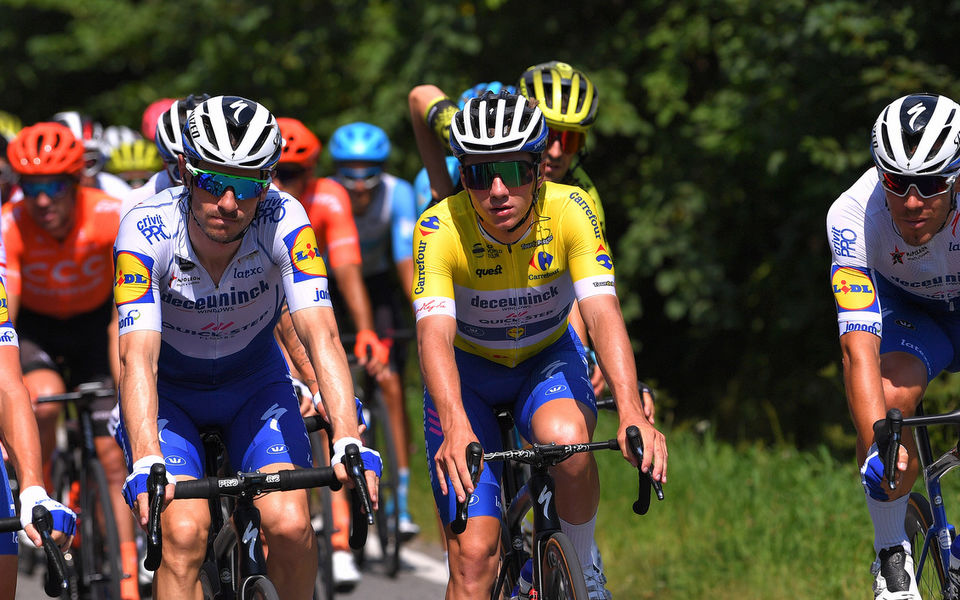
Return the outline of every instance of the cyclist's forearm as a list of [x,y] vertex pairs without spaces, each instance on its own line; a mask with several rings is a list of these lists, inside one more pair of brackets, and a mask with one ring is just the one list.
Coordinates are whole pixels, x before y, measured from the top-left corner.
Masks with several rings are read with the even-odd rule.
[[847,399],[852,418],[859,437],[865,445],[864,449],[873,443],[873,423],[885,417],[886,408],[881,375],[879,352],[879,338],[870,332],[848,332],[841,337],[841,347],[844,371],[844,381]]
[[339,334],[331,308],[309,308],[292,313],[291,317],[299,338],[303,343],[315,371],[321,397],[333,430],[333,439],[359,436],[352,378],[344,350],[340,342]]
[[447,431],[458,426],[469,425],[469,421],[463,407],[460,386],[460,379],[453,347],[453,335],[448,326],[455,327],[455,320],[449,319],[452,323],[437,327],[437,323],[428,323],[437,319],[447,320],[447,317],[426,317],[417,324],[418,350],[424,384],[436,408],[443,430]]
[[0,435],[10,457],[22,489],[36,485],[43,486],[41,463],[41,452],[37,425],[27,390],[17,379],[15,383],[8,379],[0,393]]
[[352,320],[357,331],[366,330],[373,330],[372,310],[367,291],[363,283],[361,264],[346,264],[331,268],[337,284],[345,301]]
[[142,332],[136,332],[120,337],[120,400],[125,429],[131,445],[132,462],[149,455],[162,455],[159,442],[158,427],[157,360],[151,353],[141,352],[129,347],[126,338]]
[[433,85],[421,85],[413,89],[408,96],[411,121],[416,143],[423,163],[427,170],[432,190],[436,193],[438,199],[443,199],[453,194],[453,187],[446,169],[444,144],[431,129],[425,121],[425,114],[430,104],[438,98],[445,96],[442,90]]
[[296,370],[299,380],[309,388],[314,395],[319,389],[315,371],[311,363],[304,346],[297,335],[287,305],[284,304],[281,315],[276,327],[276,332],[282,345],[285,350],[293,368]]

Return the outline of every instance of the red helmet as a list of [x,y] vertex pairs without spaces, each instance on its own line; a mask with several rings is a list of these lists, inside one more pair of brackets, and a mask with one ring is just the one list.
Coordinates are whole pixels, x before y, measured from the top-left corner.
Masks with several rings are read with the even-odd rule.
[[79,175],[85,166],[83,144],[77,140],[69,128],[58,123],[42,122],[22,129],[7,147],[7,156],[12,168],[21,175]]
[[145,110],[142,117],[141,130],[145,138],[149,140],[154,139],[158,121],[161,115],[168,110],[175,100],[172,98],[162,98],[150,104]]
[[319,140],[301,121],[291,118],[278,118],[277,121],[283,138],[285,142],[279,162],[281,164],[296,164],[308,168],[312,168],[316,161],[322,147]]

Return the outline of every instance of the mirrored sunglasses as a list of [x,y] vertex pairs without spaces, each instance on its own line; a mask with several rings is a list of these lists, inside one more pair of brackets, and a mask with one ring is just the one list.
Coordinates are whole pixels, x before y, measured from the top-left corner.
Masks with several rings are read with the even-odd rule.
[[519,187],[530,183],[534,180],[536,173],[535,165],[528,161],[500,161],[498,162],[486,162],[462,166],[464,187],[472,189],[483,190],[489,189],[493,183],[495,178],[500,178],[505,187]]
[[229,189],[233,189],[235,197],[239,200],[255,198],[259,197],[271,182],[271,178],[262,179],[230,175],[213,171],[199,169],[187,164],[186,168],[193,177],[193,183],[199,188],[219,198]]
[[559,141],[562,149],[564,153],[572,154],[578,151],[585,146],[586,134],[581,132],[549,129],[548,134],[547,147],[549,148],[555,141]]
[[52,198],[64,194],[70,186],[71,181],[67,179],[53,179],[41,182],[35,181],[21,181],[20,186],[22,191],[25,196],[35,198],[42,193]]
[[916,187],[918,194],[923,198],[928,198],[946,192],[957,178],[957,174],[916,176],[896,174],[880,171],[880,177],[883,187],[894,195],[901,197],[906,196],[911,186]]

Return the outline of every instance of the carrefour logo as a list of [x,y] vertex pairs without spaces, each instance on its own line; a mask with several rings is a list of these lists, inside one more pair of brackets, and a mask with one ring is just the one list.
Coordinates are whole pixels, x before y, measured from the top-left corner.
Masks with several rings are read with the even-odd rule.
[[294,270],[294,281],[298,282],[315,277],[326,277],[326,269],[313,230],[309,225],[305,225],[284,237],[284,242],[288,249]]
[[439,229],[440,221],[437,216],[432,216],[422,220],[419,224],[421,227],[420,232],[422,236],[426,236],[431,234],[435,232]]
[[121,251],[116,254],[115,261],[116,266],[114,292],[116,305],[121,305],[129,303],[152,302],[153,298],[151,287],[151,270],[154,260],[144,255],[130,251]]
[[848,311],[864,310],[872,306],[876,300],[876,291],[872,281],[868,274],[862,270],[856,268],[833,266],[832,289],[839,308]]
[[549,253],[545,251],[538,251],[531,259],[529,265],[541,271],[545,271],[550,268],[554,257]]

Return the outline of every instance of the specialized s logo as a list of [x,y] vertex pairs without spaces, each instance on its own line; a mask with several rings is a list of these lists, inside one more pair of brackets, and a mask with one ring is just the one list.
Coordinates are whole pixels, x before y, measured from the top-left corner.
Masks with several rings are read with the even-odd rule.
[[543,251],[538,251],[531,259],[529,265],[541,271],[545,271],[550,268],[553,260],[553,256],[547,252]]
[[596,255],[595,260],[601,265],[608,270],[612,270],[613,266],[611,257],[607,254],[605,248],[601,243],[596,251]]
[[431,216],[419,222],[420,228],[420,232],[422,236],[427,236],[439,230],[440,222],[439,218],[436,216]]
[[832,270],[832,288],[838,306],[841,311],[857,311],[867,309],[875,305],[877,296],[872,280],[867,273],[860,269],[851,267],[841,267],[835,265]]
[[130,303],[144,303],[153,302],[152,281],[152,271],[153,261],[150,257],[131,251],[121,251],[115,254],[115,262],[116,266],[114,292],[115,301],[118,306]]
[[309,225],[304,225],[299,229],[285,236],[283,241],[288,249],[293,267],[295,282],[305,281],[315,277],[323,277],[327,275],[324,263],[320,255],[314,231]]

